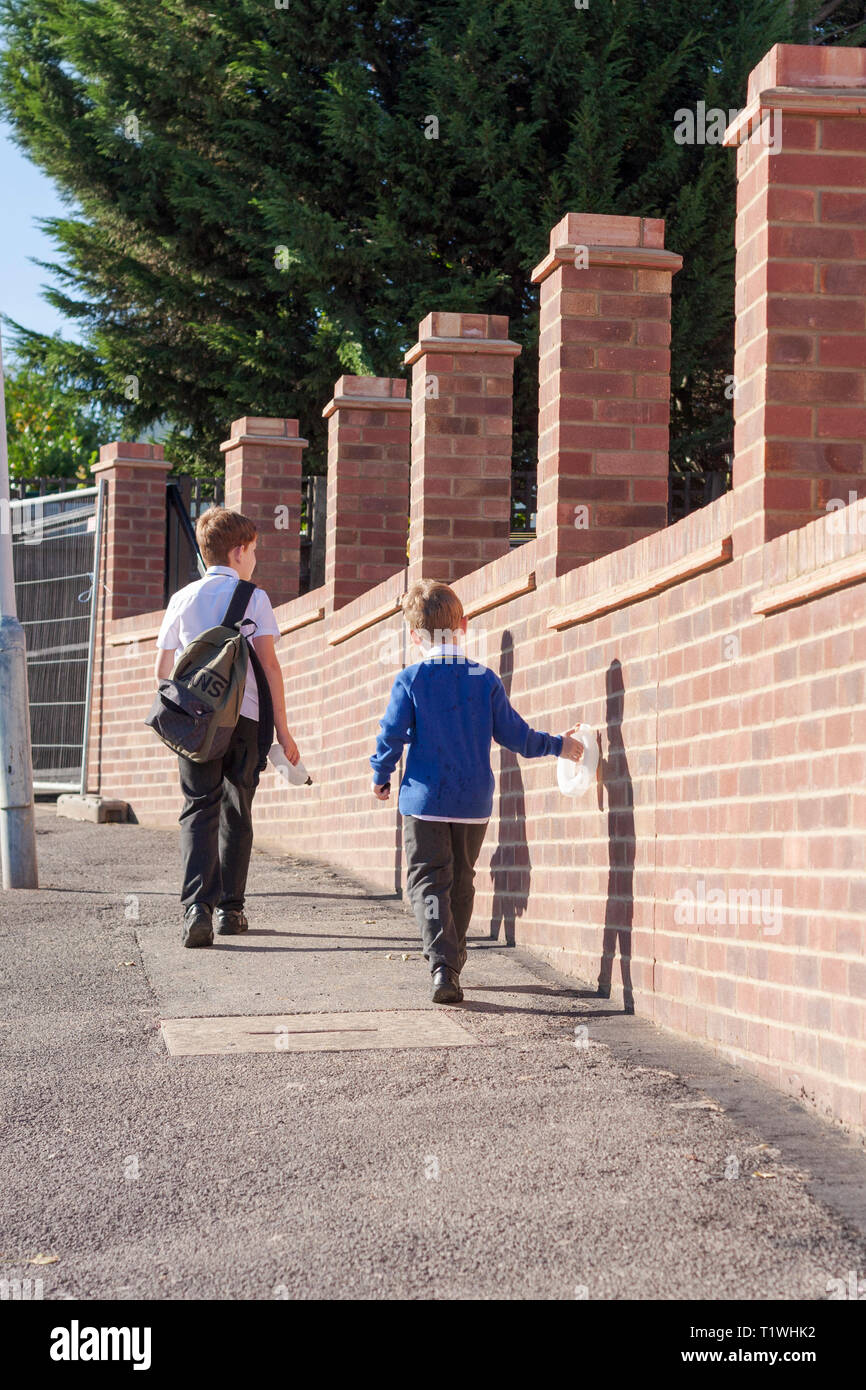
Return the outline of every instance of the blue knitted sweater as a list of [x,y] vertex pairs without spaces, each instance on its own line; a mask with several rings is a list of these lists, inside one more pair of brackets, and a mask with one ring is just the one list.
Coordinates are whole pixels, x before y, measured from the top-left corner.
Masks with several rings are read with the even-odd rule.
[[501,679],[492,670],[463,656],[433,655],[404,669],[396,678],[378,736],[375,754],[370,758],[375,785],[388,783],[406,744],[408,752],[397,804],[402,815],[427,815],[467,819],[490,817],[493,802],[494,782],[490,753],[492,740],[527,758],[561,754],[562,737],[533,730],[511,706]]

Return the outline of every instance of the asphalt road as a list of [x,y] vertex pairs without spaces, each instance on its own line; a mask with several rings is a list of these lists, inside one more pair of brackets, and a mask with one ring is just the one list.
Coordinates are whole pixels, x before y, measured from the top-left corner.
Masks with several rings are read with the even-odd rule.
[[706,1051],[622,1014],[521,952],[475,937],[464,974],[465,1003],[453,1011],[480,1043],[472,1047],[171,1058],[158,1028],[163,1017],[434,1008],[411,917],[393,896],[372,894],[344,874],[286,856],[253,854],[250,934],[195,953],[179,948],[177,836],[136,826],[91,826],[60,819],[46,806],[39,811],[40,891],[0,893],[2,1158],[0,1278],[42,1278],[45,1298],[252,1299],[827,1299],[829,1281],[866,1276],[866,1157],[861,1146]]

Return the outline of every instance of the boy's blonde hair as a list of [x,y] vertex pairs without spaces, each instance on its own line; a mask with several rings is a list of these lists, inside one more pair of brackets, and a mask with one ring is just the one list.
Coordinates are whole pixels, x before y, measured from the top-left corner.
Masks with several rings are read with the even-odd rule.
[[423,579],[413,584],[403,597],[401,604],[404,618],[410,628],[423,633],[430,642],[449,641],[454,630],[458,629],[464,616],[463,606],[459,598],[449,586],[443,582],[431,579]]
[[212,506],[200,515],[196,524],[196,536],[201,553],[207,565],[227,565],[230,552],[238,546],[246,546],[256,539],[257,532],[255,524],[243,514],[218,506]]

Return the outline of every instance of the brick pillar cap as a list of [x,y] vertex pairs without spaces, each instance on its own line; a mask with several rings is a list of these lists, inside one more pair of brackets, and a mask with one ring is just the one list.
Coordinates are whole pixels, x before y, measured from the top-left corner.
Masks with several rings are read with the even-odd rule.
[[[750,139],[761,140],[763,119],[768,112],[790,113],[804,116],[863,117],[866,92],[866,50],[859,48],[827,48],[819,46],[778,44],[774,46],[753,70],[749,78],[747,104],[727,129],[722,143],[728,147],[737,147]],[[767,125],[767,144],[773,127]]]
[[242,417],[232,422],[230,429],[230,438],[221,444],[220,448],[223,453],[244,444],[251,444],[275,446],[296,446],[307,447],[309,440],[299,437],[299,423],[297,419],[270,417]]
[[167,472],[172,468],[172,462],[164,460],[164,448],[161,444],[138,443],[122,441],[114,441],[100,447],[98,462],[91,466],[91,472],[95,474],[119,465],[131,465],[141,469],[161,470]]
[[549,250],[554,251],[557,246],[567,243],[663,249],[665,224],[663,219],[616,215],[567,213],[550,232]]
[[409,410],[412,404],[407,398],[407,381],[403,378],[343,375],[335,382],[334,395],[322,411],[323,417],[328,418],[340,407],[357,408],[375,406],[390,410]]
[[478,353],[516,357],[522,350],[521,345],[508,338],[508,316],[434,311],[423,319],[419,325],[419,341],[404,355],[405,365],[412,365],[428,352],[446,352],[451,354]]
[[753,69],[748,80],[747,102],[753,102],[765,89],[782,87],[799,88],[847,88],[866,87],[866,49],[804,45],[776,44]]
[[493,315],[462,312],[433,311],[419,323],[418,338],[433,337],[438,338],[497,339],[507,340],[508,336],[508,317],[504,315]]
[[551,231],[549,253],[534,270],[531,277],[533,283],[541,283],[560,265],[575,265],[575,253],[578,247],[588,249],[590,268],[603,265],[662,270],[675,274],[682,266],[682,257],[664,248],[664,220],[625,216],[570,213],[565,215]]

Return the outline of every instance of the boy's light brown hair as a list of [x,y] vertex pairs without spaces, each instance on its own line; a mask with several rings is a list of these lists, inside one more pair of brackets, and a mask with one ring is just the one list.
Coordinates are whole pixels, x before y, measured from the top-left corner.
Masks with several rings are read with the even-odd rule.
[[196,524],[196,536],[200,551],[207,565],[227,565],[230,552],[238,546],[250,544],[256,537],[257,531],[255,524],[243,514],[218,506],[213,506],[200,515]]
[[453,632],[458,628],[464,616],[463,606],[459,598],[449,586],[443,582],[431,579],[425,579],[415,582],[403,597],[401,604],[404,618],[410,628],[423,633],[429,642],[449,641]]

